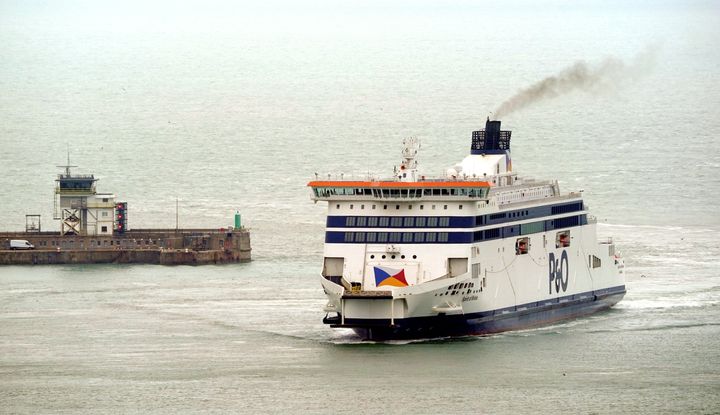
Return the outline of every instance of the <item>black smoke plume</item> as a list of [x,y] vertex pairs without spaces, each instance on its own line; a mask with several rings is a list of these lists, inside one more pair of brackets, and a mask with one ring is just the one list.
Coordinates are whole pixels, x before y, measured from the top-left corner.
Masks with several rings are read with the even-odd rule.
[[493,113],[494,119],[499,119],[513,112],[523,109],[540,101],[552,98],[578,90],[593,92],[600,92],[617,88],[623,82],[634,79],[648,71],[653,65],[655,52],[655,48],[648,48],[647,50],[637,55],[629,65],[617,58],[608,58],[595,66],[591,66],[583,61],[579,61],[555,75],[546,78],[520,91],[502,103]]

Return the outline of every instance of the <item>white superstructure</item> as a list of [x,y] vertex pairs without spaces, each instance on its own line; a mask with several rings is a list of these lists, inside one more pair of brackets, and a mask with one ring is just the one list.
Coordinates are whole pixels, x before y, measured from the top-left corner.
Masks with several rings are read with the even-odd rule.
[[560,194],[557,182],[522,179],[513,170],[510,152],[510,131],[500,131],[500,121],[488,121],[485,129],[473,133],[471,152],[461,163],[446,170],[445,177],[430,178],[419,174],[415,157],[420,146],[415,139],[405,140],[401,164],[395,168],[393,177],[383,180],[317,180],[309,183],[315,201],[328,201],[328,215],[321,282],[328,299],[325,322],[334,327],[351,327],[367,339],[411,338],[490,333],[539,325],[608,308],[620,300],[625,292],[622,264],[611,241],[596,241],[596,220],[589,214],[581,193]]

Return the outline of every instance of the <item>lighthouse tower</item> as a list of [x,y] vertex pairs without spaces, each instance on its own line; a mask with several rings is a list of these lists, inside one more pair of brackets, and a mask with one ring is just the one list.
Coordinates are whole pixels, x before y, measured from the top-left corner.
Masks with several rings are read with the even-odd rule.
[[55,219],[61,220],[61,235],[112,235],[114,224],[115,195],[106,193],[97,193],[95,185],[97,180],[91,175],[72,174],[70,169],[77,166],[71,166],[68,154],[68,163],[64,166],[57,166],[64,168],[65,172],[58,175],[55,192]]

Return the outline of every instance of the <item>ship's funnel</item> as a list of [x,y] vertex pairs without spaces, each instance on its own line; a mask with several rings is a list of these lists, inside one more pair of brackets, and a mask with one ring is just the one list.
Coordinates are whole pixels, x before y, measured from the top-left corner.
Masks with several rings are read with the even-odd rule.
[[497,120],[490,121],[489,117],[486,122],[486,126],[484,130],[474,131],[472,135],[471,154],[504,154],[505,152],[510,150],[510,145],[511,131],[501,131],[501,121]]

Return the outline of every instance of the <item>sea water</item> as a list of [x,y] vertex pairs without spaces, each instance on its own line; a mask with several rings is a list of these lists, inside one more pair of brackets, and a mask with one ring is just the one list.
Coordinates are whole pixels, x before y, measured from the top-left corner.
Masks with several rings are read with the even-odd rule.
[[[176,198],[180,227],[228,227],[237,209],[252,232],[253,263],[216,266],[91,265],[0,267],[0,413],[232,413],[237,412],[390,413],[717,413],[720,409],[720,214],[720,148],[719,9],[715,3],[611,4],[430,2],[174,3],[73,2],[58,4],[3,2],[0,6],[0,230],[23,230],[25,214],[41,214],[43,230],[59,229],[52,219],[54,178],[69,156],[75,172],[96,174],[98,190],[128,202],[130,228],[174,227]],[[517,91],[583,60],[594,66],[609,57],[630,64],[640,53],[653,55],[639,73],[626,73],[598,86],[542,101],[502,118],[504,128],[513,130],[513,166],[521,175],[558,180],[563,191],[583,190],[601,238],[612,236],[625,260],[628,294],[612,311],[539,329],[475,338],[379,343],[362,342],[349,331],[331,329],[321,323],[325,301],[320,285],[325,205],[312,203],[306,182],[332,172],[389,174],[399,161],[402,137],[421,138],[420,171],[436,175],[468,154],[471,130],[481,129],[488,114]]]

